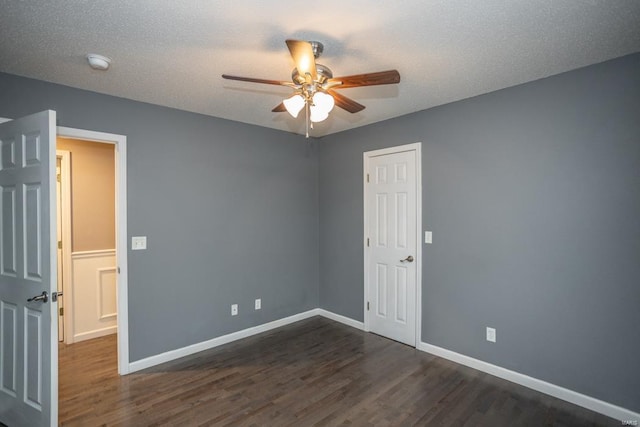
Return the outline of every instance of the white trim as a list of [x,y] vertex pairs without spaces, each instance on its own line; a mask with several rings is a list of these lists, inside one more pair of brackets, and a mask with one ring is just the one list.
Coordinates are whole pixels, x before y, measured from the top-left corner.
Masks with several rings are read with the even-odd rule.
[[99,257],[112,256],[116,255],[116,249],[103,249],[101,250],[79,251],[75,251],[71,253],[71,258],[75,260],[76,259],[83,259],[94,258]]
[[489,374],[526,387],[557,398],[605,415],[618,420],[640,420],[640,414],[586,395],[507,369],[424,342],[420,342],[418,349]]
[[71,258],[72,241],[71,234],[71,202],[70,191],[71,187],[70,162],[70,152],[65,150],[56,150],[56,157],[61,158],[61,202],[62,222],[61,227],[62,251],[62,264],[63,302],[66,309],[63,321],[65,334],[64,341],[67,345],[73,343],[74,330],[73,327],[73,296]]
[[364,330],[364,323],[350,318],[345,316],[341,315],[322,309],[317,309],[319,315],[337,322],[341,323],[359,330]]
[[[439,347],[423,342],[419,342],[417,349],[452,361],[509,381],[605,415],[618,420],[640,420],[640,414],[632,411],[574,391],[510,370]],[[364,330],[364,323],[320,308],[316,308],[305,312],[229,334],[185,347],[163,353],[133,362],[129,366],[129,371],[134,372],[154,366],[196,353],[271,330],[302,320],[316,316],[321,316],[360,330]]]
[[422,159],[421,148],[422,144],[419,142],[415,144],[416,148],[416,178],[417,184],[416,197],[417,213],[416,224],[417,232],[416,260],[417,264],[416,277],[416,307],[415,311],[416,319],[416,325],[415,330],[416,338],[416,348],[422,341],[421,331],[422,319],[422,252],[423,244],[422,205]]
[[316,308],[311,310],[239,331],[198,343],[149,357],[133,362],[129,366],[129,373],[134,372],[164,363],[199,352],[258,334],[309,318],[316,316],[322,316],[332,320],[363,331],[363,323],[352,319],[320,308]]
[[79,342],[108,335],[113,334],[117,332],[117,325],[107,327],[86,332],[83,332],[76,335],[74,337],[75,342]]
[[369,224],[367,212],[367,206],[368,202],[367,193],[367,176],[369,169],[369,161],[368,152],[363,152],[363,174],[362,178],[363,182],[363,240],[363,261],[364,281],[363,304],[363,329],[366,333],[370,331],[367,306],[369,299],[369,289],[368,291],[369,275],[368,270],[370,258],[367,243],[367,236],[369,232]]
[[127,170],[126,147],[127,137],[122,135],[63,127],[57,127],[58,136],[67,138],[85,140],[114,144],[116,192],[116,216],[115,220],[116,230],[116,264],[119,271],[117,278],[117,309],[118,315],[117,319],[118,339],[118,371],[121,376],[129,373],[129,330],[128,301],[127,224]]
[[308,311],[260,325],[218,337],[205,341],[149,357],[130,363],[129,368],[129,373],[134,372],[196,353],[258,334],[277,328],[302,320],[319,315],[319,309],[313,309]]
[[12,119],[0,117],[0,123],[4,123],[12,120]]
[[[49,110],[48,116],[49,120],[48,127],[48,132],[49,140],[47,158],[49,181],[49,224],[50,246],[49,261],[50,265],[49,290],[50,293],[57,291],[57,208],[56,169],[56,131],[57,111]],[[58,376],[59,372],[58,367],[58,306],[57,302],[52,301],[49,321],[52,323],[49,331],[44,331],[50,335],[50,344],[52,347],[50,351],[50,371],[51,375],[50,382],[50,425],[53,426],[57,425],[59,412],[58,403]]]
[[368,268],[370,253],[370,248],[366,244],[369,222],[367,216],[367,174],[369,171],[369,164],[370,158],[384,155],[410,151],[415,151],[416,155],[416,252],[415,260],[416,264],[415,326],[415,347],[421,342],[422,298],[422,183],[422,165],[421,142],[414,143],[365,152],[363,154],[363,208],[364,222],[363,241],[364,263],[364,301],[363,306],[364,316],[363,331],[370,331],[369,320],[369,312],[367,309],[367,301],[369,301],[369,294],[368,285],[369,281]]

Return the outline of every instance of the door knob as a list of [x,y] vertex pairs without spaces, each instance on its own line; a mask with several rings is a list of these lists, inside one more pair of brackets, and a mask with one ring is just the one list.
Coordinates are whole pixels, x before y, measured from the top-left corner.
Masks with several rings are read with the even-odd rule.
[[413,262],[414,260],[413,256],[409,255],[408,257],[402,260],[399,261],[401,262]]
[[48,293],[45,291],[43,291],[42,294],[38,295],[28,299],[27,302],[41,302],[45,303],[48,302]]

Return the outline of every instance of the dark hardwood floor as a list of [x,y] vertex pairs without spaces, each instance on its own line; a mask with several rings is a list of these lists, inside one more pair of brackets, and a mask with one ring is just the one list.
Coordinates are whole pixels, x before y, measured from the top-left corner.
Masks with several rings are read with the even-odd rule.
[[218,425],[274,426],[348,425],[363,426],[575,426],[604,425],[619,426],[620,422],[565,402],[375,335],[362,332],[324,318],[317,317],[122,377],[117,374],[116,345],[115,335],[60,347],[60,424],[67,426],[185,426]]

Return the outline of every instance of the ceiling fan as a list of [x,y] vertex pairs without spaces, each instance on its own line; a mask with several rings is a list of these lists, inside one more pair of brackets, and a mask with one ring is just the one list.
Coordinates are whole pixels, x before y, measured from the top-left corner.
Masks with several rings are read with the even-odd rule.
[[357,87],[391,84],[396,84],[400,82],[400,76],[397,70],[392,70],[339,77],[333,77],[333,73],[328,67],[314,62],[323,53],[323,44],[316,41],[304,41],[287,39],[286,43],[296,66],[292,71],[292,82],[244,77],[222,74],[223,78],[233,80],[274,85],[287,86],[293,88],[294,94],[273,108],[272,112],[289,112],[295,119],[304,107],[306,119],[306,137],[309,138],[309,127],[313,128],[313,123],[325,120],[332,109],[335,105],[351,113],[355,113],[363,110],[365,106],[337,92],[335,90]]

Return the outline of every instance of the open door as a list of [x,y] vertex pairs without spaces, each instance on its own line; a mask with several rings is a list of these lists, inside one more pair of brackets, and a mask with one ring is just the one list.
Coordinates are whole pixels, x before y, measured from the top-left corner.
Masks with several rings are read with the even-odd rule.
[[57,424],[57,313],[56,262],[55,161],[56,111],[45,111],[36,114],[0,124],[0,421],[12,427],[27,426],[52,426]]

